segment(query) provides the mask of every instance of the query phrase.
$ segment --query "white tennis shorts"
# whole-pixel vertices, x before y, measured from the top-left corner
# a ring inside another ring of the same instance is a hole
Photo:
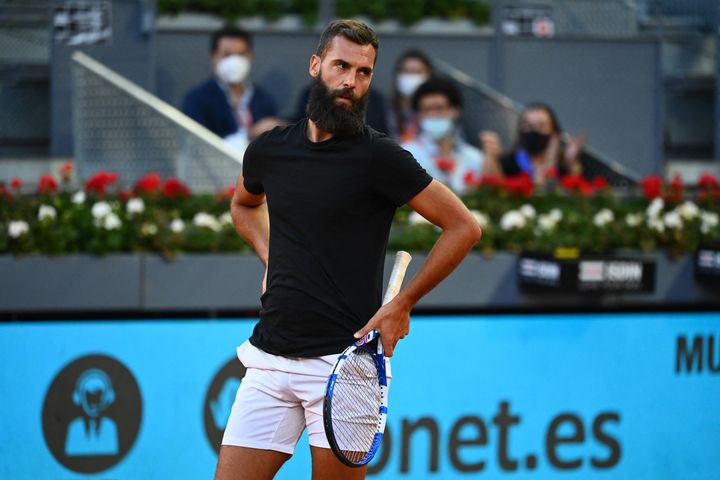
[[[340,353],[326,356],[309,358],[293,358],[274,355],[262,351],[247,341],[237,348],[237,356],[247,370],[236,395],[221,444],[277,451],[292,454],[303,431],[307,427],[310,446],[330,448],[325,434],[323,420],[323,401],[328,378]],[[386,358],[386,370],[389,384],[391,379],[390,362]]]
[[[262,351],[247,341],[237,348],[237,356],[247,370],[236,395],[221,444],[272,450],[292,454],[303,431],[307,426],[310,446],[330,448],[325,435],[323,423],[323,401],[327,379],[339,354],[310,358],[292,358],[274,355]]]

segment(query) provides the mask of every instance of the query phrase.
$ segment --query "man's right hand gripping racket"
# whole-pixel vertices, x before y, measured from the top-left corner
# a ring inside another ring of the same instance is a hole
[[[388,400],[388,390],[384,349],[378,332],[374,330],[347,348],[339,357],[328,379],[324,401],[323,412],[325,432],[332,450],[339,460],[350,467],[359,467],[368,463],[378,451],[386,424]],[[407,252],[401,251],[397,253],[387,289],[383,301],[383,305],[391,301],[400,290],[411,257]]]

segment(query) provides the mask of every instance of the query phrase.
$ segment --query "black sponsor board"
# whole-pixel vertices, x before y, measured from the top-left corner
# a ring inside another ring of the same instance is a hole
[[[604,256],[582,256],[570,259],[558,258],[550,255],[526,254],[518,255],[517,269],[518,283],[525,290],[538,290],[542,291],[611,293],[626,292],[651,292],[655,290],[656,263],[652,260],[626,257]]]
[[[694,263],[695,279],[702,282],[720,283],[720,245],[714,245],[712,246],[705,246],[698,248],[695,254]]]

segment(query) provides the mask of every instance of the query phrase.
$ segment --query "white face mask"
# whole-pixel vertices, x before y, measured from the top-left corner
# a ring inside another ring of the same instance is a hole
[[[421,130],[434,140],[439,140],[448,136],[452,133],[454,122],[450,117],[428,117],[420,120],[420,126]]]
[[[246,56],[240,55],[231,55],[220,60],[217,64],[215,70],[216,75],[224,82],[228,84],[238,84],[245,81],[250,71],[250,61]]]
[[[396,79],[396,85],[397,89],[402,95],[407,97],[412,96],[417,88],[428,79],[428,75],[417,73],[399,73]]]

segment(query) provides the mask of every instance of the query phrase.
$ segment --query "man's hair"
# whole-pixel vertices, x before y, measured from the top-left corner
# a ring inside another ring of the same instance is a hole
[[[347,39],[361,46],[370,45],[374,48],[376,55],[375,60],[377,60],[377,54],[379,46],[379,41],[377,35],[369,26],[362,22],[350,19],[339,19],[331,22],[321,34],[318,46],[316,51],[316,55],[322,58],[330,47],[331,42],[336,36],[341,35]]]
[[[251,35],[246,31],[232,25],[226,25],[212,33],[210,44],[210,49],[211,53],[217,52],[216,51],[221,38],[233,38],[240,39],[246,42],[251,52],[253,48]]]
[[[453,82],[443,77],[433,76],[418,87],[412,98],[412,108],[417,111],[421,100],[426,96],[433,94],[442,94],[447,98],[451,106],[457,108],[462,108],[462,97],[460,92]]]

